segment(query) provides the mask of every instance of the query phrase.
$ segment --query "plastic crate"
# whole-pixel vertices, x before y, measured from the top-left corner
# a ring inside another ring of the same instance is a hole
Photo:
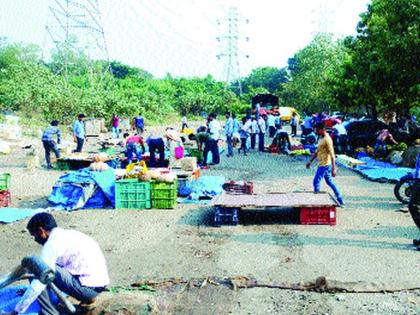
[[[151,191],[152,207],[158,209],[172,209],[176,207],[177,201],[177,182],[172,183],[160,182],[152,182],[151,187]]]
[[[11,195],[9,190],[2,190],[4,191],[0,191],[0,208],[5,207],[9,207],[11,204]]]
[[[336,208],[334,205],[329,207],[322,207],[300,208],[300,223],[304,225],[336,225]]]
[[[198,163],[202,163],[203,161],[203,152],[198,150],[199,149],[189,149],[188,152],[191,157],[196,157]]]
[[[116,181],[115,186],[115,208],[118,209],[138,209],[138,210],[151,208],[151,184],[148,182],[141,182],[136,179],[126,179],[122,180]]]
[[[238,218],[238,209],[236,208],[225,208],[217,207],[215,208],[214,219],[214,224],[215,226],[228,225],[237,225],[239,221]]]
[[[4,173],[0,174],[0,191],[8,190],[10,187],[10,181],[11,175],[8,173]]]
[[[224,186],[223,184],[223,189],[229,194],[253,194],[253,182],[239,181],[228,181],[230,182],[225,182]]]

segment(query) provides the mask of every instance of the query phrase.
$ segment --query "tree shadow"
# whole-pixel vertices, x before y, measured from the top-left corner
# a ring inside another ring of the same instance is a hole
[[[337,238],[311,236],[309,235],[302,235],[294,234],[290,235],[269,233],[257,233],[255,234],[244,234],[230,235],[229,239],[237,242],[255,244],[274,245],[288,247],[318,246],[322,247],[331,246],[343,246],[353,248],[393,249],[398,250],[414,250],[410,243],[405,244],[390,242],[363,240],[356,240]],[[213,233],[209,235],[215,238],[221,238],[226,237],[222,234]]]
[[[371,229],[350,230],[348,233],[354,235],[361,235],[368,236],[372,238],[400,238],[415,239],[420,237],[420,233],[419,229],[415,226],[410,227],[392,226],[381,226],[383,227],[378,227]]]

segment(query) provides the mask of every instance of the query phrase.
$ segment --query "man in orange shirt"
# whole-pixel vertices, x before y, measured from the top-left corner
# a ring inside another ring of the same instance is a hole
[[[311,164],[316,157],[319,165],[313,181],[314,191],[319,193],[320,189],[320,181],[324,178],[327,184],[334,191],[337,201],[342,207],[344,204],[341,194],[333,179],[336,175],[336,169],[335,156],[332,139],[328,134],[325,128],[325,124],[322,122],[318,122],[315,127],[317,134],[321,137],[318,143],[318,147],[315,153],[310,160],[305,166],[309,169]]]

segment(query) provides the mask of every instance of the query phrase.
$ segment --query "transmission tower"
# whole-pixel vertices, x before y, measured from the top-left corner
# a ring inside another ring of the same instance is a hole
[[[240,60],[242,57],[249,58],[249,56],[240,52],[239,47],[239,43],[244,38],[240,35],[239,24],[241,22],[250,23],[247,19],[240,18],[236,7],[230,7],[226,18],[218,22],[219,26],[225,24],[225,33],[217,38],[221,45],[221,53],[217,55],[217,58],[224,61],[224,70],[223,77],[227,85],[230,85],[236,82],[239,94],[242,94],[242,90],[240,66]],[[248,36],[244,40],[249,41]]]
[[[108,50],[104,31],[101,18],[101,14],[98,0],[49,0],[49,12],[46,30],[50,37],[57,51],[62,56],[62,63],[59,70],[67,78],[69,73],[69,69],[73,64],[68,52],[73,43],[86,59],[87,70],[92,74],[93,70],[93,60],[100,60],[106,63],[101,72],[103,75],[106,71],[110,71]]]

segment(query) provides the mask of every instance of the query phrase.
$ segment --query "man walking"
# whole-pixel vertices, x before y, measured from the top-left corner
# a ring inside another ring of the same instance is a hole
[[[264,148],[265,144],[264,145],[265,139],[266,128],[266,124],[265,121],[266,117],[265,115],[260,117],[258,121],[259,135],[259,143],[258,141],[259,147],[259,152],[264,152]]]
[[[32,217],[27,225],[28,232],[33,236],[35,241],[43,246],[40,257],[33,256],[24,258],[21,266],[16,269],[14,277],[26,271],[36,274],[40,270],[47,273],[49,269],[56,275],[52,283],[64,293],[87,305],[92,304],[100,293],[104,291],[109,282],[108,272],[104,256],[98,244],[89,236],[77,231],[59,228],[53,216],[45,212],[39,213]],[[59,315],[60,312],[51,301],[47,285],[38,279],[34,279],[11,314],[23,314],[32,303],[37,299],[41,307],[41,314],[54,315]]]
[[[226,112],[225,115],[226,119],[225,126],[225,133],[227,145],[228,152],[227,157],[232,157],[233,155],[233,140],[234,126],[234,122],[232,117],[231,116],[230,112]]]
[[[78,119],[74,122],[73,127],[73,132],[74,140],[77,144],[77,148],[72,152],[82,152],[83,145],[86,139],[85,130],[85,125],[83,119],[84,121],[85,115],[83,114],[78,114]]]
[[[45,157],[47,164],[47,169],[52,169],[52,167],[50,157],[50,151],[53,151],[57,159],[60,157],[59,151],[56,144],[60,144],[61,138],[60,140],[61,135],[60,130],[58,127],[59,122],[57,120],[53,120],[50,125],[51,126],[47,127],[42,136],[42,141],[45,152]],[[55,134],[57,137],[57,143],[56,143],[53,138]]]
[[[316,132],[320,137],[317,150],[310,160],[305,166],[309,169],[311,164],[316,157],[319,165],[314,178],[313,181],[314,192],[320,192],[320,181],[324,178],[327,184],[334,192],[338,202],[342,207],[344,204],[341,194],[333,179],[336,175],[336,169],[335,156],[332,139],[331,138],[326,131],[325,124],[322,122],[320,122],[315,125]]]

